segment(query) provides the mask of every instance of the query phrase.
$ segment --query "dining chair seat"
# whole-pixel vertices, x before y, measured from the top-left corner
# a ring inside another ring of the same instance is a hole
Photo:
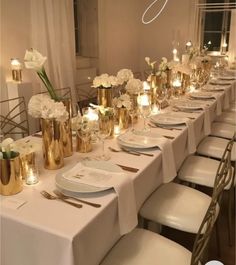
[[[215,137],[205,137],[200,143],[197,148],[197,153],[201,155],[218,159],[222,159],[221,158],[228,143],[228,140],[226,139]],[[231,161],[236,161],[236,147],[234,143],[231,155]]]
[[[151,194],[151,195],[145,202],[141,208],[140,215],[145,219],[179,230],[187,232],[196,234],[197,233],[211,201],[211,197],[201,192],[189,187],[175,183],[171,182],[163,185]]]
[[[220,161],[202,156],[192,155],[185,160],[178,173],[178,178],[183,181],[185,181],[204,186],[213,188],[214,186],[215,177],[218,166],[219,168]],[[225,188],[225,190],[229,190],[231,186],[231,183],[228,183]],[[232,168],[232,173],[233,171],[233,166]]]
[[[213,122],[212,125],[211,129],[211,133],[209,133],[213,136],[222,137],[222,138],[231,139],[236,131],[236,126],[228,123],[218,122]]]
[[[118,242],[111,250],[105,258],[99,265],[145,265],[143,264],[152,265],[174,265],[178,264],[185,265],[190,265],[191,261],[191,252],[182,246],[160,235],[150,231],[142,229],[136,228],[131,232],[120,239]]]
[[[235,112],[231,111],[225,111],[227,112],[223,112],[220,116],[217,117],[216,121],[227,123],[234,125],[236,125],[236,116]]]

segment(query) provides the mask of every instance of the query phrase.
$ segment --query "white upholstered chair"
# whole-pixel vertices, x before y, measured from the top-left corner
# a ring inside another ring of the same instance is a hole
[[[218,213],[218,203],[221,197],[221,193],[230,180],[227,173],[228,169],[228,152],[225,156],[225,160],[220,163],[217,173],[212,198],[208,201],[208,205],[203,216],[196,233],[197,233],[192,253],[180,245],[158,234],[142,229],[136,229],[121,238],[112,248],[99,265],[145,265],[143,264],[152,265],[174,265],[178,264],[185,265],[199,265],[203,257],[215,223]],[[188,201],[192,201],[191,208],[195,208],[202,207],[194,201],[194,198],[188,197]],[[183,208],[182,213],[186,210],[183,205],[178,205]],[[179,195],[175,193],[171,195],[174,197]],[[174,215],[171,221],[174,224]],[[162,207],[166,210],[166,204]],[[167,193],[162,195],[166,197]],[[178,193],[178,186],[176,190]]]
[[[227,123],[219,122],[213,122],[211,127],[211,131],[210,135],[223,138],[230,139],[231,139],[234,134],[236,131],[236,125],[231,124]]]

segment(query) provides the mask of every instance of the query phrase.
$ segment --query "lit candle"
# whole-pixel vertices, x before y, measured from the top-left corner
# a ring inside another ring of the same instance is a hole
[[[120,129],[119,125],[114,125],[114,135],[117,136],[120,134]]]
[[[143,95],[139,95],[138,99],[139,105],[144,106],[149,106],[150,105],[149,96],[146,94],[141,94]]]
[[[173,49],[172,54],[173,52],[173,60],[177,62],[178,60],[179,62],[179,59],[177,55],[178,52],[177,49]]]
[[[31,185],[36,184],[38,181],[38,175],[36,169],[30,168],[29,167],[28,173],[26,177],[26,184]]]
[[[181,87],[181,81],[179,79],[175,79],[172,84],[174,88],[178,88]]]
[[[22,80],[22,75],[21,73],[22,69],[22,65],[19,61],[19,60],[14,58],[12,59],[11,60],[11,66],[12,74],[12,78],[14,81],[21,82]]]
[[[98,119],[98,115],[96,111],[97,110],[92,109],[94,108],[88,107],[85,112],[83,116],[87,118],[88,120],[93,121],[97,121]]]
[[[192,42],[190,41],[189,40],[186,44],[186,51],[189,51],[192,45]]]
[[[152,109],[152,114],[158,114],[160,112],[158,106],[155,104],[153,104]]]
[[[144,81],[143,83],[143,87],[144,91],[150,90],[150,84],[149,86],[148,82]]]

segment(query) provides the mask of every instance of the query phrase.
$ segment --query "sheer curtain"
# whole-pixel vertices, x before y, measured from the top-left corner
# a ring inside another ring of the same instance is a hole
[[[231,63],[236,61],[236,9],[233,9],[231,12],[231,20],[230,31],[229,48],[229,62]]]
[[[76,57],[75,48],[74,23],[74,19],[73,0],[31,0],[31,25],[32,47],[36,49],[48,58],[45,67],[51,81],[55,88],[59,88],[70,87],[72,91],[72,99],[76,100],[75,85]]]

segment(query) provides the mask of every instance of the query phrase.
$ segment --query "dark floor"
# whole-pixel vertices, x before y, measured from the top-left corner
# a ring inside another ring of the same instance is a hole
[[[232,233],[233,241],[233,245],[229,247],[228,240],[227,215],[227,194],[224,194],[222,204],[220,215],[218,220],[219,224],[220,246],[221,251],[221,255],[219,257],[217,253],[216,240],[216,235],[214,230],[211,241],[209,245],[208,257],[207,259],[208,261],[212,260],[216,260],[221,261],[225,265],[236,265],[235,256],[235,211],[233,208],[233,229]],[[187,248],[192,251],[193,241],[194,243],[195,236],[165,227],[162,234],[167,237],[179,243]]]

